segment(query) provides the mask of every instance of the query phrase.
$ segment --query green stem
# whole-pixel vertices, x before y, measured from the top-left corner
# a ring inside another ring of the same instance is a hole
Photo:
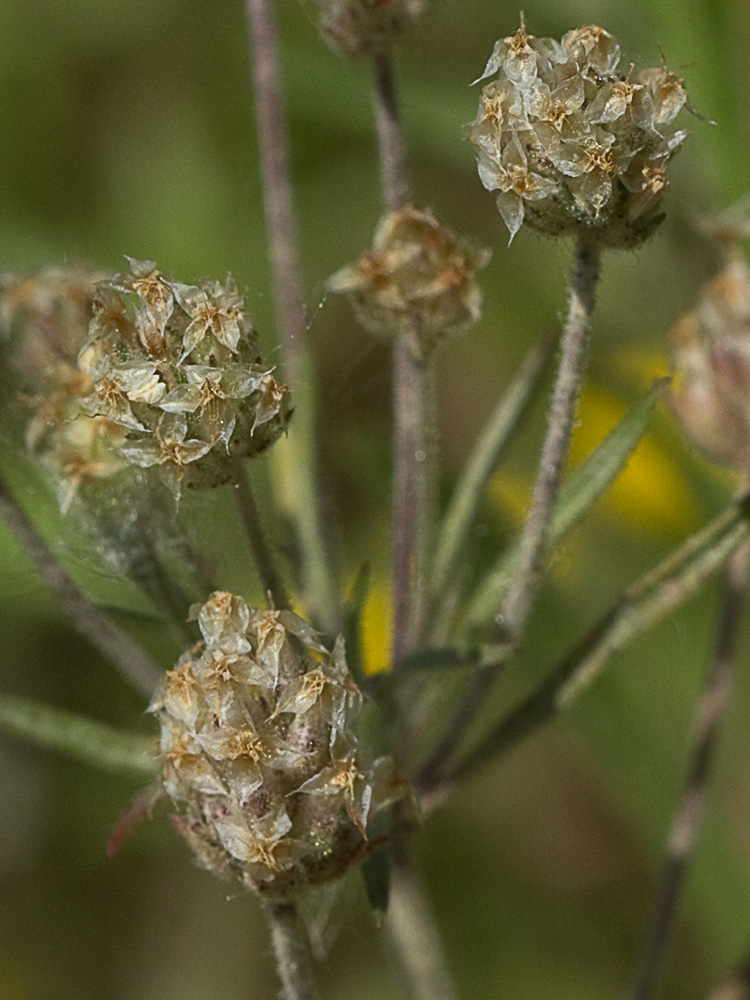
[[[120,732],[108,726],[64,710],[10,695],[0,695],[0,729],[42,747],[61,752],[106,771],[154,775],[157,770],[156,754],[157,748],[154,740],[134,734]]]

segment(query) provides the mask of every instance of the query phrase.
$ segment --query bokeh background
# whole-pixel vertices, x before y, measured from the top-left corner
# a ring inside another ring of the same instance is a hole
[[[0,21],[0,267],[22,272],[65,261],[119,270],[123,254],[151,259],[182,281],[234,272],[270,358],[275,351],[258,174],[246,30],[241,0],[2,0]],[[628,984],[654,889],[670,813],[682,779],[690,716],[709,650],[718,596],[713,586],[623,656],[569,714],[472,782],[433,819],[421,838],[424,869],[462,996],[524,1000],[616,1000]],[[103,855],[108,833],[139,786],[4,737],[0,739],[0,987],[2,1000],[236,1000],[272,998],[277,988],[257,903],[196,869],[161,813],[108,862]],[[724,208],[746,192],[750,154],[750,9],[745,0],[526,0],[528,30],[556,37],[581,24],[600,23],[620,38],[624,67],[668,64],[685,78],[694,103],[715,125],[682,115],[691,135],[672,166],[666,225],[642,251],[607,255],[599,300],[591,368],[572,457],[580,462],[654,377],[669,369],[666,331],[718,263],[696,224],[702,214]],[[349,571],[366,558],[383,570],[388,486],[388,356],[357,329],[344,304],[324,298],[324,278],[368,246],[380,207],[367,66],[343,62],[316,35],[314,4],[286,0],[278,5],[310,328],[322,392],[321,430],[326,477]],[[442,452],[447,485],[529,344],[559,323],[570,247],[521,232],[510,250],[491,196],[481,188],[463,131],[474,115],[478,95],[467,86],[482,70],[494,40],[516,29],[519,12],[494,0],[436,0],[434,8],[398,51],[398,69],[415,198],[449,225],[495,249],[483,278],[487,306],[481,324],[442,351],[440,370]],[[617,591],[720,509],[732,492],[732,480],[696,454],[663,411],[619,483],[559,553],[536,615],[530,649],[495,694],[499,708],[534,687],[562,650],[602,612]],[[750,946],[750,646],[742,637],[734,700],[723,738],[701,842],[685,895],[663,997],[700,999]],[[1,687],[140,732],[152,731],[141,702],[70,629],[27,561],[0,525]],[[386,951],[353,879],[336,910],[339,933],[322,974],[325,998],[395,999]],[[4,468],[76,577],[99,601],[127,603],[131,594],[100,570],[74,526],[60,523],[45,485],[22,463],[6,434],[0,445]],[[548,394],[545,386],[492,487],[476,543],[480,555],[490,553],[522,522]],[[207,544],[224,560],[227,589],[248,587],[248,569],[233,556],[231,514],[217,503],[203,507]],[[386,648],[377,605],[373,604],[367,644],[374,663]],[[146,625],[140,636],[168,666],[176,652]]]

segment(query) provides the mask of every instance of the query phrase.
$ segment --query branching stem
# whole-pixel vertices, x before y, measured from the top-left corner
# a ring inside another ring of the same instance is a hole
[[[749,548],[746,543],[735,552],[727,565],[714,657],[708,671],[706,682],[695,709],[691,738],[688,772],[681,798],[673,815],[667,845],[665,862],[632,993],[632,1000],[646,1000],[653,995],[674,925],[680,896],[694,852],[701,824],[719,733],[731,692],[733,658],[740,627],[747,585]]]
[[[600,250],[595,243],[581,236],[576,247],[571,280],[569,307],[561,344],[561,354],[547,429],[533,494],[530,512],[521,537],[518,565],[511,588],[502,605],[499,620],[502,637],[520,643],[545,569],[549,531],[558,495],[574,422],[578,396],[587,360],[590,328],[600,267]],[[465,736],[491,691],[503,666],[499,661],[497,665],[484,667],[475,676],[427,762],[422,775],[426,788],[438,781],[438,775]]]
[[[33,524],[0,476],[0,514],[21,547],[35,564],[46,584],[53,590],[64,610],[70,617],[75,628],[101,652],[138,691],[150,698],[163,672],[141,648],[109,621],[105,614],[85,596],[63,568],[47,543]]]

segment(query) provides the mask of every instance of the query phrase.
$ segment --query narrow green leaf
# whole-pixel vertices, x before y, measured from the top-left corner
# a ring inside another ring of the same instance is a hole
[[[386,915],[389,901],[390,879],[390,867],[388,855],[384,848],[380,847],[367,857],[361,868],[369,905],[378,924]]]
[[[362,621],[364,609],[371,583],[371,572],[369,564],[365,562],[360,569],[354,582],[351,593],[344,612],[344,633],[346,644],[347,663],[354,677],[358,680],[364,676],[362,646]]]
[[[500,456],[519,420],[538,382],[551,350],[552,338],[545,338],[528,353],[520,368],[493,412],[485,428],[478,439],[458,481],[439,530],[433,563],[432,580],[433,601],[440,602],[471,530],[482,495],[495,469]]]
[[[435,671],[468,667],[481,669],[488,666],[494,666],[507,660],[512,654],[515,647],[509,642],[499,644],[488,644],[476,647],[423,649],[411,654],[399,663],[397,668],[399,672],[411,672],[421,670]]]
[[[0,695],[0,730],[23,738],[39,746],[62,752],[106,771],[138,773],[152,775],[158,770],[155,758],[156,746],[155,740],[113,729],[106,725],[57,708],[14,696]]]
[[[697,593],[709,578],[750,535],[750,507],[747,500],[732,506],[703,529],[682,543],[653,570],[643,576],[624,592],[613,607],[563,660],[547,681],[493,730],[457,768],[451,779],[457,780],[488,760],[509,749],[571,704],[592,684],[613,657],[627,647],[650,627]]]
[[[656,407],[668,388],[670,379],[663,378],[657,380],[651,388],[569,477],[562,487],[550,527],[549,546],[550,552],[582,518],[617,478],[647,430]],[[481,583],[470,602],[465,619],[468,628],[479,627],[491,619],[509,588],[518,559],[519,547],[516,542],[500,558]]]

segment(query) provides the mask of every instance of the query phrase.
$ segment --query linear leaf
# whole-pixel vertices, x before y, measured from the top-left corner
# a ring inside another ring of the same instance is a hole
[[[670,380],[662,377],[656,381],[651,388],[607,435],[594,451],[574,470],[562,487],[550,527],[549,546],[550,552],[582,518],[616,479],[648,429],[656,407],[668,388]],[[518,543],[514,543],[499,559],[479,586],[467,609],[466,622],[468,628],[482,626],[495,613],[510,585],[518,559],[519,549]]]
[[[497,405],[476,443],[472,453],[456,485],[448,508],[440,526],[434,557],[432,577],[433,600],[440,601],[471,529],[483,493],[495,469],[500,456],[519,420],[539,380],[553,342],[551,338],[544,338],[528,353],[515,376]]]
[[[733,505],[699,532],[687,539],[653,570],[643,576],[624,592],[613,607],[563,660],[547,681],[493,730],[457,768],[453,778],[457,779],[487,760],[509,749],[571,704],[589,687],[615,655],[623,650],[650,627],[697,593],[707,580],[750,535],[748,499]]]
[[[510,643],[499,643],[497,644],[488,644],[475,647],[453,648],[429,648],[417,651],[404,659],[396,666],[399,672],[426,670],[434,671],[470,667],[481,669],[490,666],[494,666],[505,661],[513,654],[515,647]]]
[[[19,736],[37,745],[62,752],[107,771],[154,774],[157,769],[155,757],[156,741],[139,735],[118,731],[106,725],[61,709],[11,695],[0,695],[0,729],[13,735]]]

